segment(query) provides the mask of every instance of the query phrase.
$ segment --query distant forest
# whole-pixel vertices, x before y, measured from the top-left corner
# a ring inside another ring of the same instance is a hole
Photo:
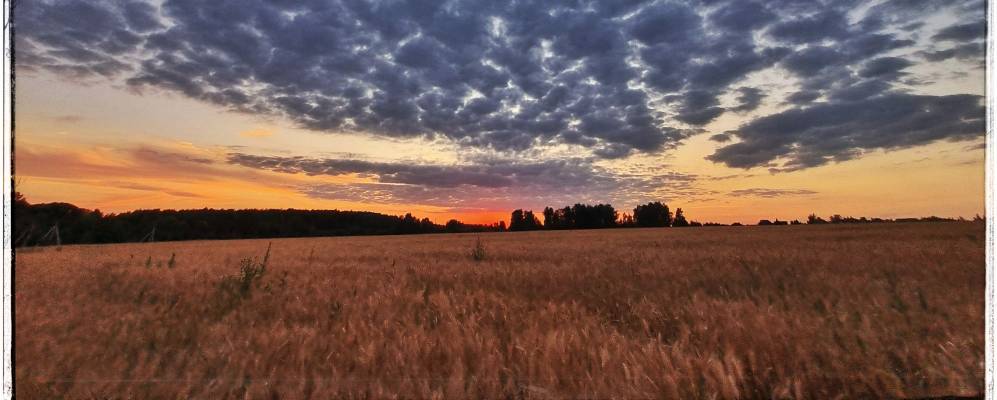
[[[512,212],[508,229],[503,221],[491,225],[467,224],[454,219],[441,226],[426,218],[418,219],[410,214],[395,216],[363,211],[274,209],[249,209],[139,210],[114,214],[104,214],[100,211],[84,209],[68,203],[30,204],[20,193],[14,192],[12,244],[16,247],[61,244],[82,244],[192,240],[411,234],[617,228],[642,227],[682,227],[727,226],[727,224],[691,222],[680,207],[673,213],[665,203],[653,202],[635,207],[631,213],[620,213],[610,204],[587,205],[579,204],[557,208],[546,207],[540,215],[543,221],[531,210],[516,209]],[[757,225],[835,224],[952,221],[962,220],[935,217],[894,219],[844,217],[836,215],[826,219],[811,214],[806,221],[760,220]],[[739,222],[729,226],[742,226]],[[976,215],[974,221],[983,219]]]
[[[97,210],[83,209],[67,203],[30,204],[22,195],[14,193],[13,241],[15,246],[25,246],[57,244],[116,243],[125,242],[294,237],[409,234],[455,232],[475,232],[504,230],[504,225],[482,225],[466,224],[455,221],[442,226],[434,223],[427,218],[419,219],[410,214],[394,216],[370,212],[353,211],[277,209],[260,210],[250,209],[139,210],[115,214],[104,214]]]

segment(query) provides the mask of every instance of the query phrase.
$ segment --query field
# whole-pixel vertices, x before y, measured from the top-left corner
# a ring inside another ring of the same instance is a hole
[[[15,371],[17,398],[648,398],[834,398],[966,396],[981,394],[984,376],[984,226],[973,222],[904,224],[644,229],[186,242],[66,247],[16,252],[15,275]]]

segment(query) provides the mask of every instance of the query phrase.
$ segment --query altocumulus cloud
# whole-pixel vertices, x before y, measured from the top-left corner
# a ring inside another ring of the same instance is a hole
[[[236,111],[286,117],[305,128],[323,132],[347,132],[403,138],[442,138],[465,147],[512,152],[558,144],[586,146],[596,157],[613,158],[671,149],[725,113],[738,113],[744,125],[714,139],[729,139],[708,159],[733,167],[794,170],[857,157],[870,150],[903,148],[941,140],[975,139],[983,136],[983,99],[974,95],[932,96],[903,89],[910,65],[950,60],[972,68],[982,61],[984,6],[983,0],[884,0],[870,6],[859,0],[702,0],[698,1],[456,0],[443,2],[330,0],[291,2],[255,0],[225,1],[166,0],[149,3],[125,0],[109,2],[39,0],[19,3],[15,11],[17,69],[47,70],[73,78],[107,77],[131,86],[167,90]],[[784,96],[746,85],[749,76],[767,69],[790,75],[797,91]],[[949,27],[932,27],[923,20],[939,11],[952,14],[961,22]],[[506,181],[473,170],[453,178],[496,186]],[[786,107],[769,115],[756,115],[767,98]],[[366,165],[375,172],[385,166]]]

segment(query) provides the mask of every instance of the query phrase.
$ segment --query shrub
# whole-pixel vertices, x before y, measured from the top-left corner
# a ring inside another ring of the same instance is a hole
[[[258,261],[256,258],[245,258],[240,261],[240,270],[237,274],[225,276],[216,284],[217,292],[217,305],[221,314],[224,314],[233,309],[243,300],[251,297],[254,287],[262,286],[262,281],[267,271],[267,264],[270,254],[270,244],[262,261]],[[286,285],[286,271],[284,275],[281,279],[281,286]],[[266,288],[269,292],[273,285],[267,284]]]
[[[472,249],[470,253],[472,259],[479,262],[484,260],[486,256],[486,251],[484,246],[479,237],[477,238],[475,246]]]

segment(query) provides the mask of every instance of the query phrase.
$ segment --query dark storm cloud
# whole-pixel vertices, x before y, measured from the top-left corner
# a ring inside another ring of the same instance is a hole
[[[849,125],[804,110],[845,110],[857,103],[896,99],[894,84],[917,59],[896,55],[916,44],[910,37],[934,37],[956,47],[917,53],[921,62],[951,59],[977,66],[983,55],[978,41],[984,6],[980,0],[886,0],[856,14],[866,4],[856,0],[798,0],[746,1],[738,0],[589,2],[576,0],[495,2],[480,0],[429,2],[411,0],[282,2],[258,0],[228,1],[163,0],[160,4],[128,0],[105,2],[39,0],[19,3],[15,17],[18,70],[48,70],[70,78],[109,77],[138,90],[167,90],[238,112],[284,117],[305,128],[321,132],[349,132],[398,138],[443,139],[462,147],[517,153],[561,143],[587,147],[596,157],[613,158],[671,149],[727,112],[744,113],[756,110],[769,93],[743,85],[753,73],[773,69],[787,71],[800,80],[785,112],[750,120],[733,135],[741,141],[723,148],[713,159],[731,165],[763,165],[778,157],[797,155],[796,167],[820,165],[825,157],[850,158],[881,145],[910,142],[911,134],[883,127],[871,116]],[[751,128],[796,112],[812,119],[779,130],[784,140],[764,149]],[[927,32],[924,18],[946,10],[967,23]],[[919,137],[955,139],[973,136],[951,128],[951,123],[930,125]],[[924,107],[910,107],[906,118],[936,120]],[[976,105],[959,103],[969,109],[953,110],[956,115],[975,118]],[[946,104],[946,97],[920,97],[919,104]],[[720,104],[719,98],[736,98],[737,104]],[[899,35],[901,28],[917,30],[914,35]],[[839,125],[870,131],[842,130]]]

